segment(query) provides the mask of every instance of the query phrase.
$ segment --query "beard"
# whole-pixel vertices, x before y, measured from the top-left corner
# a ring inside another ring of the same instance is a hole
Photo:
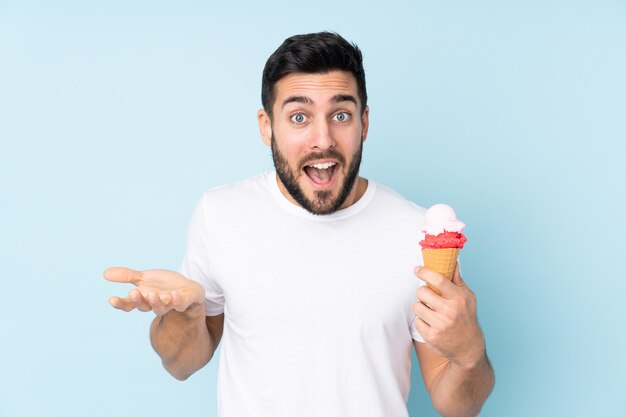
[[[319,159],[334,158],[343,166],[345,166],[345,157],[337,151],[332,149],[322,152],[317,152],[309,154],[298,163],[298,171],[292,170],[287,160],[277,147],[274,135],[272,132],[271,145],[272,155],[275,168],[278,176],[287,191],[298,204],[311,213],[317,215],[325,215],[334,213],[344,204],[357,179],[361,161],[363,143],[361,142],[359,148],[352,157],[347,174],[340,187],[338,195],[333,199],[332,191],[328,190],[320,191],[314,191],[314,196],[312,199],[307,197],[297,180],[297,173],[301,172],[308,162]]]

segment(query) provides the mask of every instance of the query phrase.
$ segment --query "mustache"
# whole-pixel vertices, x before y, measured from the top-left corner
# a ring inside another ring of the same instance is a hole
[[[340,164],[345,165],[345,158],[338,150],[331,149],[321,152],[314,152],[309,154],[302,159],[299,163],[299,169],[302,169],[311,162],[316,160],[323,159],[333,159],[337,160]]]

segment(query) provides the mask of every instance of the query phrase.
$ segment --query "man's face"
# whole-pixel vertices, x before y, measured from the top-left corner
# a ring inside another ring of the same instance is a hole
[[[366,138],[368,125],[368,108],[361,115],[361,105],[358,98],[356,80],[350,72],[332,71],[324,74],[294,73],[283,78],[275,84],[275,99],[271,121],[263,110],[259,110],[259,123],[264,142],[271,147],[281,190],[288,199],[315,214],[328,214],[352,204],[357,200],[357,181],[363,142]]]

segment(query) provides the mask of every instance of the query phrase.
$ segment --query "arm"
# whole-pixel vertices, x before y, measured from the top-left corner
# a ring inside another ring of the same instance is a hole
[[[492,390],[495,382],[493,370],[486,354],[484,335],[478,325],[476,315],[476,298],[473,292],[465,285],[457,269],[451,282],[441,275],[424,268],[416,270],[416,275],[442,291],[441,297],[424,285],[418,291],[418,301],[414,306],[414,311],[417,317],[416,327],[427,343],[414,342],[424,381],[434,406],[440,414],[446,417],[457,417],[476,416]]]
[[[200,284],[172,271],[161,270],[143,271],[135,271],[125,268],[111,268],[105,271],[104,276],[109,281],[134,284],[136,288],[132,289],[126,298],[111,297],[109,301],[113,307],[125,311],[136,309],[146,312],[151,310],[157,315],[151,326],[150,335],[153,348],[161,358],[165,369],[177,379],[184,380],[208,363],[217,348],[222,335],[224,319],[223,314],[212,317],[205,317],[203,305],[205,293],[203,288]]]
[[[196,304],[189,307],[185,312],[171,311],[162,316],[155,318],[152,324],[150,333],[152,346],[161,358],[164,368],[178,380],[185,380],[192,374],[206,365],[212,357],[220,341],[223,331],[224,315],[212,316],[205,316],[203,305]]]
[[[476,416],[493,388],[494,382],[494,374],[486,354],[472,366],[465,368],[437,354],[424,343],[414,341],[417,354],[425,384],[435,408],[442,416]]]

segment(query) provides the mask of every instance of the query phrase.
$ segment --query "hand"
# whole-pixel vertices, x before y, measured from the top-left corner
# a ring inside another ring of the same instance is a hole
[[[205,296],[205,289],[198,283],[188,279],[176,272],[167,270],[136,271],[126,268],[108,268],[103,274],[105,279],[114,282],[135,284],[136,288],[132,289],[125,298],[117,297],[110,297],[109,302],[113,307],[127,312],[136,309],[144,312],[152,311],[158,316],[163,315],[169,311],[174,310],[182,312],[194,304],[202,304]]]
[[[477,322],[476,305],[476,296],[465,284],[460,275],[457,263],[452,282],[442,275],[424,267],[418,267],[415,271],[416,276],[440,290],[441,296],[437,294],[427,286],[420,287],[417,292],[417,301],[413,306],[413,311],[417,318],[415,322],[416,328],[431,348],[438,354],[465,368],[470,368],[483,358],[485,354],[485,343],[483,334]]]

